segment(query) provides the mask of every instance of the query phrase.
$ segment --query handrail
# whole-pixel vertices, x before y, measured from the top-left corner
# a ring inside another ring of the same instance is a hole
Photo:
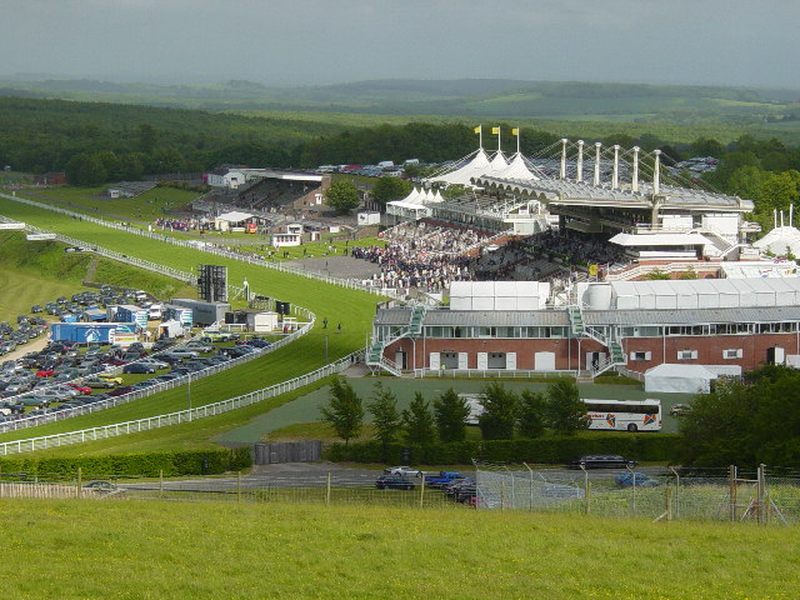
[[[172,425],[191,422],[197,419],[213,416],[248,406],[308,385],[326,377],[343,371],[361,360],[364,351],[356,351],[336,361],[304,375],[245,394],[217,402],[179,411],[128,421],[78,430],[0,443],[0,455],[17,454],[81,443],[147,431]]]

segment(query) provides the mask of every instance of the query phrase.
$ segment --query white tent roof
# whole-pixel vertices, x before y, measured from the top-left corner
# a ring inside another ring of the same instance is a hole
[[[490,161],[485,151],[481,148],[468,163],[448,173],[431,179],[431,181],[453,185],[469,185],[472,178],[478,177],[490,170]]]
[[[700,245],[704,246],[710,244],[709,240],[699,233],[673,233],[639,234],[619,233],[608,240],[612,243],[627,247],[674,246],[696,246]]]
[[[527,166],[521,153],[517,152],[513,156],[511,161],[506,168],[495,175],[498,178],[520,180],[539,180],[539,177],[533,174]]]
[[[690,393],[707,393],[710,389],[710,382],[718,377],[718,375],[702,365],[686,364],[662,364],[645,371],[645,392]]]
[[[444,198],[441,194],[439,190],[437,189],[434,195],[432,202],[437,203],[439,203],[444,202]]]
[[[478,176],[485,174],[490,174],[493,176],[497,176],[508,168],[509,164],[503,152],[499,150],[495,154],[490,163],[489,169],[486,173],[482,173]]]
[[[253,214],[239,211],[231,211],[220,215],[215,219],[219,220],[226,221],[230,223],[237,223],[248,219],[253,217]]]
[[[420,193],[415,186],[410,193],[400,201],[404,202],[411,203],[416,203],[420,201]]]
[[[425,205],[417,201],[397,200],[399,201],[392,201],[387,203],[387,205],[412,210],[417,210],[426,209]]]
[[[800,230],[794,227],[788,226],[778,227],[773,229],[762,238],[752,244],[757,248],[764,251],[768,250],[772,253],[778,255],[785,255],[788,247],[792,254],[796,255],[800,254]]]

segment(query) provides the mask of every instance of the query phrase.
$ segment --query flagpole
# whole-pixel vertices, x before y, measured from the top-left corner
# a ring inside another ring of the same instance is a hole
[[[517,135],[516,133],[517,141],[517,154],[521,153],[520,152],[520,131],[518,127],[517,130]]]
[[[498,126],[498,152],[502,152],[501,145],[501,127]]]
[[[479,147],[482,151],[483,148],[482,143],[482,125],[479,125]]]

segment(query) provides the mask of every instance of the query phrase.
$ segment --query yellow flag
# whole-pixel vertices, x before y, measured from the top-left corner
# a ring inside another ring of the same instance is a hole
[[[512,128],[512,132],[511,130],[512,135],[518,136],[519,134],[519,128]]]
[[[479,134],[481,131],[481,127],[480,125],[474,128],[474,132],[475,134]]]
[[[500,134],[500,127],[493,127],[492,129],[492,133],[493,135],[497,135]]]

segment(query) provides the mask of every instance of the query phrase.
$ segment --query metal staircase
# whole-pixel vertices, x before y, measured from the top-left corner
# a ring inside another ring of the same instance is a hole
[[[411,306],[411,313],[408,325],[403,328],[398,334],[389,339],[385,340],[373,339],[367,347],[365,355],[365,362],[374,372],[381,369],[395,376],[402,376],[402,368],[390,359],[384,356],[384,351],[387,346],[403,338],[416,338],[422,335],[422,330],[427,307],[421,304],[415,304]]]
[[[591,327],[587,327],[584,322],[581,307],[578,305],[572,304],[567,308],[572,335],[592,339],[608,349],[609,356],[597,366],[590,369],[591,377],[593,378],[609,370],[623,368],[627,363],[627,355],[624,350],[621,340],[612,337],[608,338],[604,333]]]

